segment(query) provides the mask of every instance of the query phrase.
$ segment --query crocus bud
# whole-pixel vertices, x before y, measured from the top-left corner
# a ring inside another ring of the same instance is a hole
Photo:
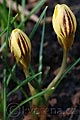
[[[20,63],[21,64],[23,68],[27,68],[30,62],[31,58],[31,44],[29,39],[25,33],[19,29],[14,29],[11,34],[9,44],[11,51],[14,55],[16,59],[16,61]]]
[[[76,30],[76,19],[73,13],[67,5],[63,4],[62,5],[58,4],[55,6],[54,13],[52,18],[52,22],[55,33],[57,34],[58,40],[60,44],[65,50],[69,50],[72,44],[73,44],[75,32]]]

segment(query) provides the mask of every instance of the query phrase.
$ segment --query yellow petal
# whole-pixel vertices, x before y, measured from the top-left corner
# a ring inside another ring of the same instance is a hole
[[[14,29],[11,34],[9,43],[11,51],[14,55],[17,61],[18,62],[24,67],[28,67],[29,64],[31,59],[31,43],[28,37],[22,30],[18,29]]]
[[[55,33],[57,34],[58,40],[60,44],[65,50],[69,50],[71,46],[73,43],[76,29],[77,23],[76,24],[76,19],[73,13],[67,5],[63,4],[59,5],[61,4],[57,4],[55,7],[52,19],[52,23]]]

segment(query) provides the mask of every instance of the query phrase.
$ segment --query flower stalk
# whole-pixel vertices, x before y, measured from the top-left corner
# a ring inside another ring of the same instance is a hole
[[[63,53],[63,58],[61,67],[57,75],[48,86],[47,89],[49,89],[53,87],[54,85],[54,88],[57,82],[65,71],[66,67],[67,59],[68,52],[64,50]],[[48,99],[52,93],[52,92],[45,95],[45,99],[48,100]]]
[[[31,82],[28,82],[28,86],[30,90],[31,95],[35,95],[37,93],[35,89],[30,83]],[[27,69],[23,68],[24,73],[26,78],[27,78],[31,75],[29,75],[29,71],[27,67]],[[36,98],[32,100],[32,105],[36,105],[37,101],[37,98]]]
[[[11,51],[14,55],[16,59],[17,62],[21,64],[19,65],[21,65],[23,70],[26,77],[26,78],[29,77],[29,72],[28,68],[31,60],[31,45],[30,41],[28,37],[24,32],[19,29],[14,29],[11,34],[9,43]],[[34,95],[35,91],[36,91],[34,87],[29,83],[28,84],[30,91],[31,95]]]
[[[31,44],[29,39],[24,32],[23,32],[19,29],[14,29],[11,34],[10,41],[9,43],[11,51],[14,55],[15,57],[17,62],[21,64],[19,65],[21,65],[24,72],[26,78],[28,78],[30,76],[29,73],[29,67],[28,69],[31,59]],[[37,105],[38,103],[40,101],[37,101],[41,98],[37,99],[39,98],[34,98],[36,99],[32,99],[32,102],[30,106],[33,110],[34,114],[33,115],[31,110],[30,113],[28,114],[31,114],[33,120],[38,120],[39,117],[40,119],[41,120],[46,120],[46,116],[44,114],[43,116],[43,112],[41,114],[41,111],[40,111],[42,108],[42,112],[43,110],[44,107],[45,111],[46,114],[46,108],[44,104],[43,104],[41,100],[40,107],[39,109]],[[30,82],[28,82],[28,86],[30,91],[31,96],[33,96],[33,95],[37,94],[37,90],[32,86]]]
[[[48,86],[47,88],[49,88],[49,89],[53,87],[55,87],[55,85],[60,78],[63,73],[65,72],[67,60],[67,56],[68,52],[72,45],[74,41],[74,38],[77,24],[76,21],[76,19],[73,13],[67,5],[63,4],[62,5],[58,4],[55,6],[54,13],[52,19],[52,23],[54,30],[57,35],[58,41],[61,46],[63,49],[63,58],[61,67],[59,72],[56,76]],[[48,100],[48,99],[52,93],[49,93],[45,95],[46,100]]]

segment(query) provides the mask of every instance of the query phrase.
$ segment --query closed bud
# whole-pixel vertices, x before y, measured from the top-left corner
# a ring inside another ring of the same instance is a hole
[[[76,19],[73,13],[67,5],[63,4],[62,5],[58,4],[55,6],[54,13],[52,18],[52,22],[55,33],[57,34],[58,40],[60,44],[66,51],[70,49],[71,45],[73,44],[75,32],[76,30]]]
[[[9,44],[11,51],[14,55],[16,59],[16,61],[20,63],[21,64],[23,68],[28,68],[31,58],[31,44],[29,39],[25,33],[19,29],[14,29],[11,34]]]

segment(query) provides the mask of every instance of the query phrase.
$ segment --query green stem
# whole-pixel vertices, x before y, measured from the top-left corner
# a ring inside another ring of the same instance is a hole
[[[49,89],[53,87],[55,87],[55,85],[61,76],[64,72],[66,67],[67,57],[67,53],[69,52],[64,50],[63,53],[63,58],[61,67],[59,73],[57,75],[48,86],[47,89]],[[48,100],[48,99],[52,93],[49,93],[45,95],[46,100]]]
[[[31,96],[35,95],[37,93],[35,88],[29,83],[31,82],[28,82],[28,86],[30,91]],[[30,76],[29,73],[28,68],[23,68],[23,70],[25,74],[26,78]],[[32,104],[33,106],[37,104],[37,98],[36,98],[32,100]],[[35,120],[36,120],[36,119],[35,118]]]
[[[36,94],[36,90],[35,89],[30,83],[29,81],[28,84],[30,91],[31,95],[32,95]],[[29,74],[29,72],[28,68],[23,68],[24,73],[27,79],[30,75]]]
[[[3,101],[2,100],[3,104],[3,119],[6,120],[6,109],[7,111],[6,104],[7,100],[6,99],[6,70],[4,70],[4,74],[3,85],[2,97]]]
[[[26,78],[27,78],[31,75],[29,75],[29,72],[28,68],[23,68],[24,73]]]

